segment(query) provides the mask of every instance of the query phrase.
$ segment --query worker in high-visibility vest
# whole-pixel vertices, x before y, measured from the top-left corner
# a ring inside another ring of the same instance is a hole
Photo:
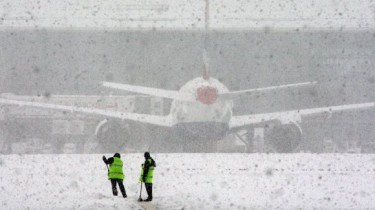
[[[118,192],[117,193],[116,183],[118,184],[121,191],[123,197],[126,198],[127,196],[124,185],[123,186],[123,181],[125,177],[123,170],[123,161],[119,158],[121,158],[119,153],[115,153],[114,156],[108,159],[107,160],[105,156],[103,156],[103,162],[104,160],[105,164],[109,164],[108,173],[108,179],[110,179],[112,187],[112,191],[114,196],[117,196]]]
[[[144,201],[152,201],[153,197],[152,191],[153,179],[153,175],[154,169],[156,166],[156,165],[155,161],[151,157],[149,152],[146,152],[144,153],[145,161],[142,165],[142,169],[140,179],[140,181],[145,183],[146,190],[148,195],[147,199]]]

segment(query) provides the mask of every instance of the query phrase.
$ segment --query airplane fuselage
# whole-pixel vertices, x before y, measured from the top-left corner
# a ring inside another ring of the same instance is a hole
[[[186,83],[179,91],[183,95],[191,94],[197,101],[183,101],[175,100],[172,102],[170,114],[173,120],[175,128],[179,135],[185,138],[194,139],[199,139],[220,140],[226,135],[229,128],[228,124],[232,116],[233,102],[232,100],[223,100],[218,97],[218,94],[229,92],[228,88],[216,79],[212,78],[205,79],[201,77],[198,77]]]

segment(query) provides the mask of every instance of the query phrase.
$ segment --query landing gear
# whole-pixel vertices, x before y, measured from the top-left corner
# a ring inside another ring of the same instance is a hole
[[[202,122],[200,123],[194,122],[192,123],[180,123],[175,126],[174,130],[176,133],[176,137],[178,136],[181,142],[183,152],[191,153],[204,152],[210,153],[213,152],[218,152],[218,140],[222,140],[228,133],[229,128],[227,124],[223,123],[208,123]]]
[[[150,137],[151,141],[149,144],[149,148],[145,149],[151,152],[165,153],[172,152],[176,153],[181,152],[183,151],[182,144],[183,146],[181,139],[177,137],[171,132],[169,128],[165,129],[163,128],[159,128],[157,129],[152,131],[151,133],[158,133],[152,137]]]
[[[218,142],[215,140],[210,140],[204,139],[206,140],[197,140],[185,141],[183,144],[183,152],[192,153],[213,153],[218,151]]]

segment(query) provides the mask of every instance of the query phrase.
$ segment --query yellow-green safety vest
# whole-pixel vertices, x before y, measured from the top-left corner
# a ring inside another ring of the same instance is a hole
[[[146,176],[145,183],[153,183],[153,178],[154,166],[150,165],[148,172]],[[141,173],[141,175],[139,179],[140,182],[143,182],[142,177],[143,179],[144,169],[144,164],[142,164]],[[148,161],[151,165],[152,161],[151,159],[150,159],[145,160]]]
[[[121,159],[117,157],[113,157],[114,160],[112,164],[110,164],[108,176],[109,179],[124,179],[125,177],[124,173],[123,172],[123,163]]]

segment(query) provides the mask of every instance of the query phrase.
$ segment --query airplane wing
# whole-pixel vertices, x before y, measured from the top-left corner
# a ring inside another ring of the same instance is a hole
[[[71,112],[77,112],[94,115],[98,115],[125,120],[130,120],[140,122],[147,123],[160,126],[169,127],[173,126],[172,119],[170,116],[164,116],[152,115],[133,113],[108,110],[93,108],[82,107],[61,105],[45,103],[38,102],[22,101],[8,99],[0,98],[0,104],[16,105],[21,106],[28,106],[48,109],[59,110]]]
[[[184,94],[177,91],[169,90],[154,88],[139,86],[125,84],[106,82],[105,81],[101,84],[105,87],[133,92],[153,96],[172,99],[183,101],[195,101],[196,99],[191,97],[193,96],[189,94]]]
[[[296,87],[308,86],[317,84],[316,80],[311,82],[308,82],[296,83],[284,85],[277,86],[273,86],[261,88],[249,89],[237,91],[235,91],[224,93],[219,94],[219,98],[226,100],[230,100],[242,95],[248,94],[249,95],[257,92],[274,90],[277,89],[282,89]]]
[[[346,105],[332,106],[316,108],[306,109],[294,110],[279,112],[259,114],[246,115],[240,116],[233,116],[229,123],[229,127],[232,128],[240,127],[242,126],[275,120],[279,120],[285,123],[294,121],[301,118],[301,116],[305,116],[313,114],[324,113],[330,113],[340,111],[371,108],[375,107],[375,102],[369,102],[371,103],[350,104]]]

